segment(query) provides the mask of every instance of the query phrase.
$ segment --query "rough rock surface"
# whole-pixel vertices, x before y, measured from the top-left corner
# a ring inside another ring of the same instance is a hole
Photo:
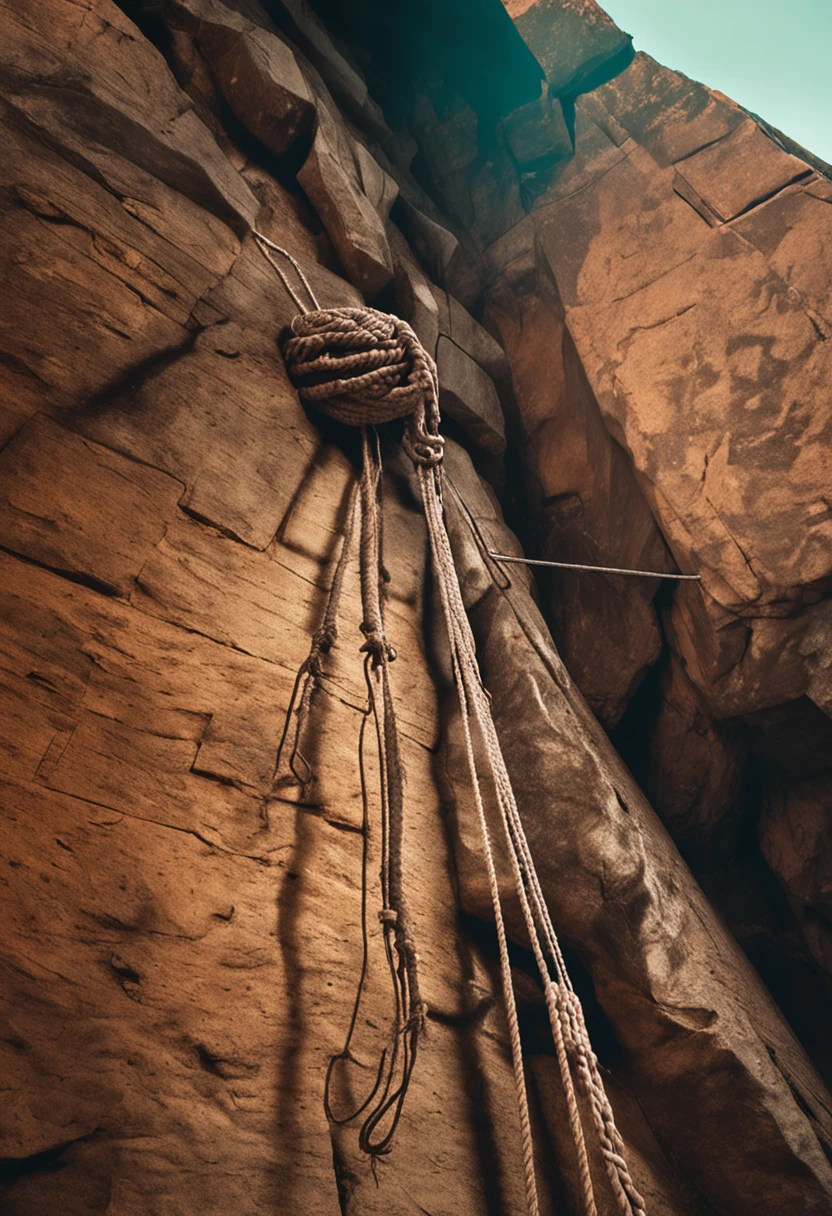
[[[431,46],[414,40],[399,98],[364,32],[379,18],[372,0],[349,0],[336,38],[323,1],[134,0],[4,0],[0,78],[7,153],[0,168],[0,247],[8,307],[0,320],[0,816],[3,1117],[0,1121],[0,1207],[11,1216],[310,1212],[314,1216],[500,1216],[525,1210],[519,1128],[480,843],[474,829],[419,498],[394,432],[383,436],[387,622],[398,653],[392,676],[406,776],[405,870],[430,1018],[393,1151],[373,1168],[358,1151],[355,1123],[328,1124],[321,1102],[328,1058],[342,1046],[361,963],[361,863],[368,853],[370,964],[351,1068],[335,1082],[336,1110],[357,1106],[373,1080],[391,1010],[376,910],[379,830],[364,833],[357,749],[365,708],[357,571],[350,567],[341,624],[302,742],[306,780],[275,771],[276,751],[297,670],[322,613],[357,462],[357,436],[300,408],[276,343],[298,309],[251,236],[253,226],[295,256],[323,308],[374,302],[409,319],[438,363],[447,429],[447,520],[492,708],[556,927],[564,939],[635,1177],[653,1216],[824,1216],[832,1203],[832,1101],[795,1036],[832,1076],[824,1034],[832,991],[829,804],[832,727],[828,470],[829,180],[733,103],[641,56],[593,2],[513,1],[486,0],[470,58],[418,62]],[[542,1004],[503,865],[544,1216],[578,1215],[577,1172]],[[540,556],[702,574],[702,586],[533,573],[485,560],[485,548],[522,555],[492,486],[503,479],[507,518]],[[609,728],[707,892],[700,888],[595,717]],[[523,85],[510,96],[491,68],[500,55],[519,66]],[[600,1216],[615,1211],[593,1148]]]
[[[503,0],[506,10],[513,19],[520,33],[544,69],[548,83],[556,94],[571,96],[583,92],[590,81],[607,72],[616,72],[632,54],[630,37],[618,29],[612,20],[594,0]]]

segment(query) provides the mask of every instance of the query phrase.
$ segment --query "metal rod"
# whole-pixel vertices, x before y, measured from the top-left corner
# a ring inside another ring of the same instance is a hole
[[[537,566],[599,572],[653,578],[683,580],[699,581],[702,577],[697,574],[689,574],[657,572],[572,563],[531,559],[500,554],[493,552],[489,552],[489,556],[499,561]]]

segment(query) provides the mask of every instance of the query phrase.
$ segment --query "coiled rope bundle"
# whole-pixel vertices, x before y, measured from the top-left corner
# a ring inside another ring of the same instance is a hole
[[[442,456],[436,366],[406,322],[369,308],[321,310],[297,262],[257,233],[258,242],[301,310],[283,350],[288,370],[301,398],[340,422],[361,426],[363,465],[357,493],[352,499],[342,547],[322,625],[299,672],[278,757],[278,766],[296,704],[296,724],[290,765],[295,774],[304,722],[322,659],[337,639],[337,606],[354,535],[356,504],[360,503],[360,559],[367,708],[361,731],[365,882],[362,889],[363,962],[356,1000],[344,1048],[331,1059],[327,1077],[326,1113],[335,1122],[346,1122],[367,1111],[359,1136],[360,1145],[373,1156],[389,1150],[408,1087],[426,1012],[419,993],[417,957],[402,882],[403,784],[389,667],[396,656],[385,634],[382,587],[387,577],[381,554],[380,492],[382,469],[376,424],[406,418],[403,446],[414,464],[422,495],[434,569],[449,639],[469,772],[481,834],[495,918],[522,1139],[528,1216],[539,1216],[532,1137],[516,1004],[494,854],[482,797],[474,743],[475,730],[483,742],[519,901],[543,986],[578,1161],[585,1216],[598,1216],[578,1094],[582,1094],[622,1216],[646,1216],[645,1205],[631,1178],[577,995],[572,987],[527,842],[477,664],[475,644],[463,602],[444,521]],[[396,1020],[370,1096],[348,1118],[335,1121],[329,1100],[330,1081],[336,1064],[352,1060],[350,1048],[367,970],[366,887],[368,797],[363,765],[364,729],[370,716],[375,721],[381,776],[382,925],[395,995]],[[269,252],[274,249],[293,263],[315,309],[308,311]]]

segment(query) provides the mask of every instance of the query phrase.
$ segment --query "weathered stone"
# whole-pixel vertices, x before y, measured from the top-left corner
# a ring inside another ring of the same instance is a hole
[[[665,616],[665,627],[676,653],[682,658],[689,676],[703,694],[713,716],[717,718],[730,718],[775,706],[804,696],[811,687],[811,664],[803,653],[804,639],[816,627],[828,626],[829,608],[827,602],[811,606],[793,617],[765,616],[739,616],[725,611],[696,584],[677,588],[671,610]]]
[[[453,342],[473,358],[479,365],[496,383],[501,384],[507,381],[510,375],[508,362],[504,350],[491,334],[471,316],[471,314],[450,294],[447,299],[448,318],[446,327],[441,329]]]
[[[754,749],[764,764],[773,763],[789,776],[797,779],[815,776],[829,768],[829,757],[832,753],[832,719],[819,708],[809,696],[802,696],[795,699],[748,713],[744,717],[750,728]]]
[[[625,71],[589,96],[598,104],[662,165],[673,164],[724,138],[744,122],[748,116],[738,106],[683,75],[661,65],[644,52],[638,52]],[[589,99],[581,99],[581,106]]]
[[[620,71],[632,55],[631,37],[617,28],[612,20],[594,0],[503,0],[504,5],[524,40],[543,68],[553,92],[566,96],[572,96]]]
[[[440,329],[438,297],[445,298],[445,293],[441,293],[427,279],[411,249],[399,230],[391,222],[387,230],[394,266],[396,289],[397,313],[411,325],[420,341],[431,357],[435,358]]]
[[[98,6],[58,6],[51,18],[22,6],[3,10],[4,49],[23,61],[47,54],[39,32],[48,24],[54,36],[39,76],[75,71],[73,50],[82,56],[92,92],[82,106],[76,93],[6,80],[0,91],[18,90],[6,105],[5,157],[0,168],[2,188],[2,270],[10,301],[0,321],[3,438],[10,436],[36,411],[94,405],[97,395],[129,377],[134,384],[145,378],[156,359],[172,358],[194,340],[193,312],[200,298],[228,272],[241,246],[231,227],[216,216],[215,198],[195,189],[196,180],[223,182],[253,220],[259,203],[196,118],[185,95],[178,90],[163,60],[113,5]],[[173,153],[153,141],[178,140],[179,117],[165,135],[163,114],[181,112],[181,121],[201,127],[199,137],[182,136],[184,158],[194,158],[191,170],[171,174]],[[27,99],[44,99],[36,119]],[[146,94],[153,94],[161,110],[155,113]],[[33,138],[30,118],[46,142]],[[96,138],[82,135],[87,119]]]
[[[680,563],[702,569],[705,590],[727,608],[800,600],[809,594],[800,590],[826,577],[830,567],[830,522],[824,505],[823,436],[829,425],[828,411],[805,404],[823,400],[822,386],[831,355],[801,303],[759,254],[733,233],[709,228],[672,190],[669,175],[639,149],[605,174],[603,190],[595,178],[586,190],[547,209],[541,240],[567,310],[567,322],[607,422],[629,451],[665,535]]]
[[[691,1195],[680,1185],[633,1095],[614,1073],[604,1070],[603,1079],[614,1113],[616,1125],[624,1141],[627,1161],[635,1184],[651,1216],[693,1216],[705,1210],[703,1197]],[[580,1211],[583,1201],[579,1171],[556,1059],[549,1055],[531,1055],[529,1061],[536,1092],[556,1158],[568,1162],[564,1182],[570,1210]],[[612,1193],[607,1174],[596,1145],[589,1141],[590,1166],[599,1216],[616,1216],[620,1211],[619,1201]]]
[[[293,143],[310,129],[314,116],[313,98],[290,48],[268,31],[253,27],[240,32],[233,29],[222,29],[226,36],[220,40],[211,29],[211,37],[198,36],[199,45],[204,50],[224,95],[234,113],[247,129],[278,155],[284,154]]]
[[[129,385],[109,402],[108,409],[76,420],[87,436],[150,463],[186,483],[182,505],[190,514],[257,549],[266,549],[273,539],[319,445],[319,436],[298,404],[280,359],[276,338],[297,312],[297,306],[251,239],[215,293],[206,293],[200,316],[204,329],[189,351],[145,381]],[[322,305],[360,305],[359,293],[315,263],[309,263],[300,248],[297,255]],[[200,391],[207,378],[212,387],[208,394]]]
[[[475,305],[481,289],[481,271],[468,250],[462,247],[458,238],[449,228],[438,222],[403,192],[399,198],[395,216],[397,224],[421,259],[431,278],[454,295],[469,309]]]
[[[821,606],[814,612],[800,643],[800,651],[805,663],[808,676],[808,686],[807,691],[813,702],[832,719],[832,608]]]
[[[384,142],[392,135],[380,108],[369,95],[366,83],[360,74],[337,48],[324,26],[306,0],[274,0],[270,10],[285,31],[302,50],[320,74],[332,95],[345,112],[374,139]]]
[[[832,206],[814,193],[812,182],[787,190],[733,223],[732,228],[762,253],[777,274],[802,296],[808,314],[827,336],[832,336],[832,308],[830,288],[832,281]]]
[[[386,221],[389,216],[391,208],[398,195],[399,188],[393,178],[382,169],[363,144],[356,140],[353,144],[353,148],[364,192],[382,221]]]
[[[295,547],[330,552],[339,510],[340,483],[325,476],[316,502],[297,500],[310,516],[292,522],[274,556],[243,548],[204,525],[182,520],[214,557],[213,585],[242,586],[233,558],[249,553],[247,613],[256,608],[255,577],[272,593],[271,610],[261,605],[263,638],[280,639],[273,662],[203,635],[222,635],[216,603],[201,603],[201,618],[183,629],[159,617],[176,616],[144,591],[131,607],[7,556],[2,561],[0,608],[4,713],[3,841],[14,880],[4,914],[4,994],[10,1006],[13,1047],[4,1044],[4,1067],[16,1095],[8,1106],[2,1155],[20,1160],[45,1151],[61,1157],[60,1186],[93,1205],[117,1189],[125,1212],[210,1210],[216,1196],[252,1211],[272,1211],[288,1202],[327,1216],[338,1212],[337,1178],[363,1212],[452,1206],[463,1171],[471,1211],[486,1214],[496,1193],[509,1211],[522,1202],[516,1119],[504,1031],[457,1029],[470,1007],[467,976],[493,1001],[488,974],[457,941],[444,832],[432,780],[431,748],[411,740],[404,711],[402,743],[413,810],[406,863],[428,1001],[440,1022],[423,1048],[396,1145],[425,1145],[426,1118],[435,1122],[444,1158],[426,1171],[422,1151],[412,1153],[413,1177],[400,1169],[376,1191],[369,1165],[355,1153],[350,1130],[331,1140],[321,1103],[327,1055],[340,1047],[360,961],[361,808],[355,754],[361,718],[359,604],[353,592],[346,601],[343,639],[358,677],[349,691],[337,680],[314,702],[321,752],[309,750],[316,778],[297,806],[272,790],[274,752],[294,673],[308,645],[308,620],[322,606],[314,588],[316,564]],[[415,702],[407,655],[430,690],[427,667],[411,649],[421,611],[426,537],[393,493],[387,505],[394,598],[388,611],[404,664],[395,681],[400,713]],[[54,1172],[25,1170],[0,1184],[9,1212],[43,1210],[58,1200]],[[94,512],[95,498],[65,481],[52,492],[75,503],[60,545],[65,555],[77,550],[84,503]],[[498,1157],[483,1169],[476,1139],[477,1119],[485,1113],[497,1130]],[[372,979],[365,1010],[378,1026],[387,1015],[388,994]],[[70,1020],[74,1028],[72,1064],[50,1027]],[[381,1044],[362,1027],[359,1050],[369,1060]],[[110,508],[121,484],[121,509],[133,502],[134,486],[114,480]],[[471,1094],[471,1074],[483,1077],[488,1093]],[[313,941],[301,947],[297,934],[314,922]],[[321,912],[333,897],[340,910],[335,920]],[[423,814],[435,843],[416,825]],[[445,926],[432,944],[436,916]],[[32,955],[24,972],[14,961]]]
[[[505,425],[499,399],[493,381],[465,351],[444,335],[440,335],[437,348],[437,365],[440,393],[440,410],[455,420],[478,448],[489,455],[501,457],[505,449]]]
[[[531,211],[542,211],[554,203],[582,190],[592,178],[603,176],[613,166],[625,159],[634,146],[630,140],[620,143],[610,137],[603,128],[580,107],[575,108],[575,139],[577,152],[576,156],[557,162],[551,170],[546,188],[534,198]]]
[[[782,150],[767,137],[753,120],[748,119],[723,139],[686,158],[676,169],[721,220],[728,221],[766,200],[800,177],[807,176],[811,171],[807,165]]]
[[[467,196],[471,210],[470,219],[466,226],[479,249],[485,249],[524,217],[526,211],[521,199],[520,186],[516,169],[508,154],[500,150],[464,175],[463,201]],[[447,208],[462,219],[461,212],[467,208],[464,200],[459,207]]]

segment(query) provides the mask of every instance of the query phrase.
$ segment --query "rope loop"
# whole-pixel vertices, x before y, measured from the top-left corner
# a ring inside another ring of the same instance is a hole
[[[301,399],[337,421],[352,426],[369,426],[404,418],[408,423],[403,444],[413,463],[430,469],[442,462],[444,440],[439,433],[438,378],[435,364],[408,323],[393,315],[366,308],[317,309],[294,317],[291,336],[283,348],[287,369]]]

